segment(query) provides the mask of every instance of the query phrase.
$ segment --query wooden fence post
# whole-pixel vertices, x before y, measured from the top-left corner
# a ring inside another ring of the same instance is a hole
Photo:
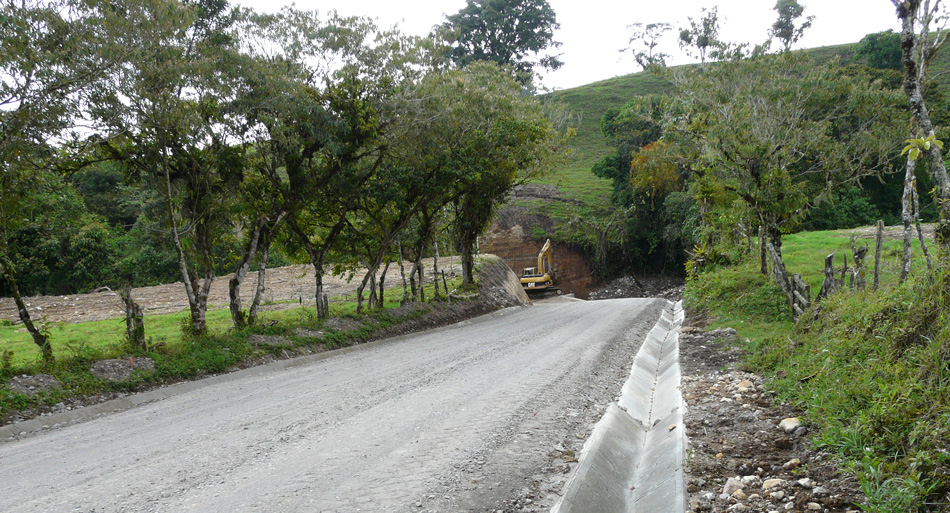
[[[835,277],[834,265],[835,253],[831,253],[825,258],[824,275],[825,277],[818,295],[816,301],[820,300],[833,294],[838,289],[838,281]]]
[[[869,249],[866,245],[861,247],[857,247],[856,240],[856,236],[852,236],[850,242],[852,250],[855,266],[851,274],[851,280],[850,285],[852,291],[864,291],[866,281],[863,261]]]
[[[807,308],[809,308],[811,303],[810,288],[801,278],[799,274],[793,274],[790,281],[792,288],[791,292],[792,302],[793,316],[796,322],[801,318]]]
[[[883,241],[883,234],[884,224],[882,219],[877,222],[876,242],[874,275],[873,280],[873,291],[878,291],[880,280],[880,265]]]

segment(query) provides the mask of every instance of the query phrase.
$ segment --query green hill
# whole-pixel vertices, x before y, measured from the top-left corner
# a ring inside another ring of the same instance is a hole
[[[548,184],[557,186],[567,193],[593,206],[599,206],[608,204],[611,191],[610,181],[597,177],[590,172],[595,162],[613,151],[606,143],[600,128],[601,118],[608,108],[622,106],[634,96],[666,92],[670,87],[669,81],[649,73],[641,72],[596,82],[580,87],[554,92],[551,97],[568,105],[581,121],[572,145],[575,153],[570,161],[539,181]]]
[[[556,186],[569,195],[593,207],[608,206],[611,189],[610,181],[593,176],[591,169],[595,162],[613,151],[606,143],[600,128],[601,118],[608,108],[621,106],[635,96],[662,93],[670,90],[670,82],[649,72],[640,72],[609,79],[570,89],[553,92],[549,96],[566,104],[581,120],[572,144],[575,153],[572,159],[538,181],[547,184]],[[807,49],[818,61],[825,61],[837,57],[844,63],[852,62],[857,43],[852,43]],[[948,67],[949,58],[946,51],[938,55],[932,76],[936,77],[942,89],[950,84],[950,76],[940,71]]]

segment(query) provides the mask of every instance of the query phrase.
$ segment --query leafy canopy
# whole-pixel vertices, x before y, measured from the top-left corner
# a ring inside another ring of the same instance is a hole
[[[468,0],[466,6],[457,13],[446,17],[448,21],[440,27],[455,35],[449,57],[461,68],[475,61],[490,61],[502,66],[511,67],[518,81],[524,85],[530,84],[538,68],[546,70],[556,70],[563,65],[556,54],[544,53],[547,49],[561,46],[560,42],[553,41],[554,31],[560,27],[553,9],[547,0]]]
[[[811,27],[815,17],[809,15],[800,25],[796,26],[796,21],[804,14],[804,7],[799,4],[797,0],[778,0],[776,4],[773,8],[778,14],[778,19],[774,22],[769,31],[769,36],[778,39],[782,44],[783,51],[789,51],[791,46],[801,38],[805,30]]]

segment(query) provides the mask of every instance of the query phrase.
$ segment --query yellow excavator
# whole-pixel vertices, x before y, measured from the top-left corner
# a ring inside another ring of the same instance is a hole
[[[538,256],[537,263],[537,267],[524,268],[520,281],[523,288],[526,292],[540,294],[546,292],[555,292],[558,296],[564,292],[559,288],[555,287],[556,281],[556,271],[553,265],[553,257],[550,238],[548,239],[543,246]]]

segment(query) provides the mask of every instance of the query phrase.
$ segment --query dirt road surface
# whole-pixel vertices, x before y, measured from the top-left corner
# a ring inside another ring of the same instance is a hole
[[[557,478],[573,466],[567,448],[580,445],[585,432],[617,395],[639,345],[668,302],[649,299],[620,299],[592,302],[547,302],[526,308],[510,309],[452,326],[372,346],[315,363],[217,384],[133,409],[0,445],[0,512],[227,512],[282,511],[379,512],[534,511],[556,501]]]

